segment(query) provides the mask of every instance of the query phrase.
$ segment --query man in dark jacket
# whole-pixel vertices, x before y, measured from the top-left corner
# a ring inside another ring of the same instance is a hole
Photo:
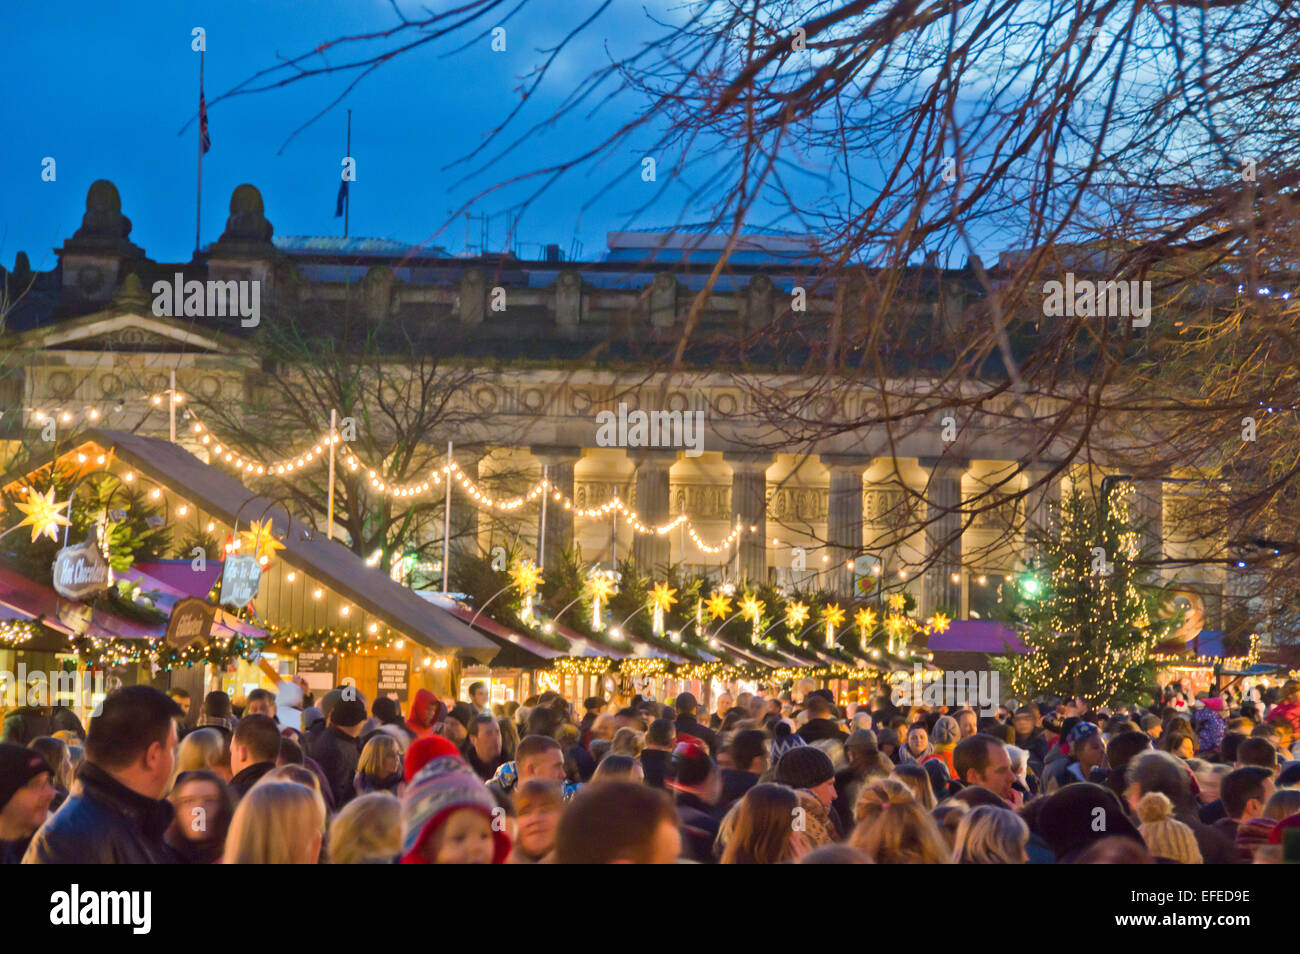
[[[721,770],[721,794],[717,806],[718,812],[724,815],[733,803],[743,797],[746,792],[755,785],[770,766],[767,734],[761,730],[749,729],[737,732],[731,740],[728,749],[732,766]]]
[[[279,755],[281,738],[278,724],[268,715],[257,714],[245,716],[236,726],[230,748],[231,770],[233,774],[230,786],[241,799],[254,784],[275,767]]]
[[[51,782],[51,771],[43,756],[38,751],[7,743],[0,743],[0,865],[19,864],[34,834],[48,816],[49,808],[56,794]]]
[[[103,700],[101,714],[92,720],[85,744],[85,757],[66,803],[36,832],[23,859],[23,864],[166,864],[175,861],[162,839],[174,816],[172,806],[163,797],[171,784],[175,763],[177,705],[162,692],[147,686],[131,686],[114,691]]]
[[[670,777],[667,783],[668,788],[675,792],[675,800],[680,820],[683,856],[700,863],[714,863],[713,849],[721,819],[716,803],[720,793],[720,781],[716,766],[703,744],[693,739],[677,743],[672,755]]]
[[[676,743],[676,732],[674,722],[663,718],[652,721],[646,731],[643,750],[639,753],[646,784],[656,788],[664,788],[672,751]]]
[[[848,734],[832,716],[832,704],[819,691],[808,695],[805,700],[806,708],[809,718],[797,733],[808,744],[824,740],[831,739],[843,742],[847,740]]]
[[[716,736],[711,729],[697,721],[698,702],[690,692],[683,692],[676,697],[675,702],[676,719],[675,723],[677,736],[689,735],[699,739],[706,745],[711,756],[716,752]]]
[[[366,704],[354,695],[335,704],[329,713],[327,729],[316,733],[308,733],[303,740],[304,752],[318,763],[328,778],[335,805],[340,808],[355,796],[354,780],[360,756],[358,741],[366,716]]]

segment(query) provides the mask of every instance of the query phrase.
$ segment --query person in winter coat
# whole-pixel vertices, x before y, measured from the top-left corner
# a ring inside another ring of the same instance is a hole
[[[221,858],[227,833],[235,812],[236,798],[230,787],[216,774],[207,770],[200,769],[180,773],[168,798],[175,811],[175,818],[165,834],[165,840],[182,864],[211,864]]]
[[[1292,738],[1300,738],[1300,680],[1293,680],[1286,681],[1281,691],[1279,704],[1268,714],[1268,722],[1283,722],[1290,726]]]
[[[384,733],[375,733],[362,748],[354,781],[354,788],[358,796],[375,792],[389,792],[399,797],[404,789],[403,766],[403,754],[396,740]]]
[[[934,748],[930,742],[928,729],[922,721],[912,723],[908,728],[904,746],[899,751],[898,764],[921,764],[934,754]]]
[[[304,754],[314,759],[325,773],[335,806],[342,807],[355,795],[355,777],[360,757],[358,740],[366,715],[366,706],[358,697],[339,701],[331,708],[326,729],[318,733],[309,733],[303,740]]]
[[[402,864],[503,864],[511,853],[510,837],[494,823],[498,807],[496,799],[468,765],[457,755],[439,755],[423,766],[412,779],[402,798],[401,812]]]
[[[447,714],[446,706],[428,689],[419,688],[411,701],[410,710],[405,724],[416,739],[432,734],[434,726],[445,721]]]
[[[75,733],[80,740],[85,738],[86,733],[76,714],[66,707],[56,706],[22,706],[7,713],[0,728],[0,742],[26,746],[36,739],[45,736],[52,736],[59,731],[69,731]]]
[[[23,857],[23,864],[166,864],[174,859],[162,840],[175,815],[172,806],[163,798],[172,781],[177,736],[176,721],[181,709],[163,693],[150,687],[137,685],[116,690],[104,699],[100,715],[93,720],[85,744],[85,756],[69,799],[37,832]]]
[[[1212,759],[1218,756],[1226,730],[1226,724],[1221,713],[1224,701],[1219,697],[1215,696],[1196,701],[1191,719],[1192,726],[1197,738],[1197,753],[1203,758]]]
[[[0,864],[16,864],[20,862],[34,834],[47,818],[55,790],[51,782],[52,771],[40,753],[20,746],[0,743]]]
[[[931,759],[941,759],[947,767],[951,776],[956,779],[957,775],[953,762],[953,752],[957,744],[961,739],[961,730],[956,720],[948,716],[941,716],[935,723],[931,736],[934,751],[926,757],[919,760],[923,763]]]

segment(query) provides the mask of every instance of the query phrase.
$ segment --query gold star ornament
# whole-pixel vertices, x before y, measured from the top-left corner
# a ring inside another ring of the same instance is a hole
[[[70,521],[61,511],[70,506],[70,500],[63,503],[56,503],[54,499],[55,488],[51,487],[45,494],[40,494],[33,488],[27,488],[27,499],[25,503],[20,502],[15,504],[16,508],[27,516],[16,526],[31,526],[31,542],[35,542],[42,536],[47,536],[52,540],[58,542],[58,527],[70,526]]]

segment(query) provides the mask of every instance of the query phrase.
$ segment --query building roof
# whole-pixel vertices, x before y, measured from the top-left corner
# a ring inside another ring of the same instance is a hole
[[[487,663],[498,653],[498,646],[445,611],[426,601],[356,555],[341,544],[330,541],[298,521],[289,519],[284,511],[217,468],[204,463],[181,446],[165,441],[123,432],[88,428],[70,446],[92,441],[150,479],[171,488],[223,522],[233,525],[237,519],[267,519],[283,545],[276,558],[342,595],[389,627],[434,650],[461,653]],[[28,473],[45,465],[28,466]]]

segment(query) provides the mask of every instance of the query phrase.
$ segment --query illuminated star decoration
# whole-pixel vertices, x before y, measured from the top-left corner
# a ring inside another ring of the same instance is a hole
[[[259,562],[263,567],[267,566],[277,551],[285,547],[274,536],[272,527],[269,521],[264,525],[254,520],[250,525],[249,529],[239,533],[241,547],[247,547],[251,554],[257,557]]]
[[[835,630],[844,622],[846,614],[844,610],[839,607],[837,603],[831,603],[823,608],[820,615],[826,626],[826,646],[830,649],[834,644]]]
[[[664,631],[664,614],[676,601],[676,589],[669,586],[667,582],[656,582],[650,594],[650,599],[653,608],[652,612],[653,616],[652,630],[655,635],[662,635]]]
[[[731,614],[731,602],[730,598],[723,594],[715,593],[706,601],[712,619],[725,618]]]
[[[949,626],[951,621],[944,613],[936,612],[930,619],[926,621],[926,628],[930,633],[939,634],[945,633]]]
[[[868,639],[868,635],[875,626],[877,621],[877,616],[874,610],[867,608],[861,608],[855,613],[854,620],[859,629],[861,646],[865,651]]]
[[[747,593],[742,600],[740,606],[743,617],[751,621],[752,630],[751,634],[754,639],[758,638],[760,624],[765,607],[765,603],[757,599],[755,595]]]
[[[618,586],[616,578],[606,571],[592,571],[586,580],[586,587],[587,595],[591,602],[592,612],[592,625],[593,631],[600,632],[604,629],[603,610],[603,604],[618,592]]]
[[[787,628],[792,631],[798,630],[809,619],[809,607],[801,602],[795,601],[788,604],[785,611],[785,620]]]
[[[533,619],[533,598],[539,585],[544,583],[541,569],[531,560],[523,560],[512,567],[509,572],[514,587],[522,594],[524,602],[521,617],[526,621]]]
[[[904,632],[912,625],[906,616],[891,613],[884,621],[884,626],[889,635],[889,649],[890,653],[896,653],[896,644],[901,643],[901,638]]]
[[[897,612],[901,612],[905,610],[906,606],[906,598],[904,594],[900,593],[895,593],[889,597],[889,605],[891,609]]]
[[[27,488],[27,502],[14,505],[27,516],[15,527],[31,526],[31,539],[34,544],[43,535],[57,542],[58,538],[58,528],[62,526],[70,526],[70,520],[60,512],[72,502],[56,503],[54,499],[55,488],[51,487],[45,494],[40,494],[33,488]]]

